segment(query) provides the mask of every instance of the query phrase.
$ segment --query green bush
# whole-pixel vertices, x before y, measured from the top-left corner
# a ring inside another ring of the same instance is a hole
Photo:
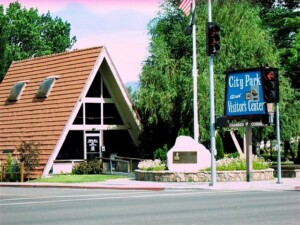
[[[159,148],[154,151],[154,159],[159,159],[163,162],[166,162],[167,161],[167,157],[168,147],[166,143],[162,148]]]
[[[72,174],[82,175],[83,174],[98,174],[102,172],[103,166],[102,162],[99,161],[101,160],[94,160],[90,161],[83,161],[78,163],[74,165],[72,170]]]
[[[225,158],[224,157],[224,148],[222,139],[218,132],[216,134],[216,146],[217,154],[216,158],[217,160]]]
[[[5,172],[4,170],[5,174],[3,178],[3,181],[8,182],[15,182],[20,181],[20,163],[16,160],[12,160],[11,154],[9,154],[6,159]]]
[[[188,128],[180,128],[178,132],[178,136],[183,136],[181,135],[186,136],[190,136],[190,133]]]
[[[99,160],[91,160],[93,161],[88,161],[88,163],[89,163],[91,167],[91,171],[90,174],[98,174],[102,172],[103,170],[103,163]]]
[[[234,152],[236,153],[230,153],[225,155],[226,158],[239,158],[240,156],[239,152]]]

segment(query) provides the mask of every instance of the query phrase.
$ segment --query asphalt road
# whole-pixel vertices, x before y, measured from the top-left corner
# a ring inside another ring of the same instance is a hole
[[[300,191],[248,191],[190,190],[146,191],[99,190],[40,188],[14,188],[0,187],[0,224],[3,225],[62,225],[74,225],[78,224],[83,225],[93,224],[110,225],[120,224],[125,225],[166,225],[164,224],[175,225],[221,224],[257,225],[261,224],[266,225],[270,224],[291,225],[299,224],[300,218]]]

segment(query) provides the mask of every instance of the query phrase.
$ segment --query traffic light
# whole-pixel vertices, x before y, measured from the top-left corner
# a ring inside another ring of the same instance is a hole
[[[266,68],[262,70],[262,82],[264,94],[264,99],[266,103],[278,103],[279,101],[279,80],[278,69],[270,68]]]
[[[206,27],[206,32],[207,50],[207,55],[209,56],[213,56],[220,52],[220,37],[219,35],[220,27],[217,23],[211,22],[207,22]]]
[[[216,119],[215,128],[223,128],[228,126],[228,121],[226,116],[217,116]]]

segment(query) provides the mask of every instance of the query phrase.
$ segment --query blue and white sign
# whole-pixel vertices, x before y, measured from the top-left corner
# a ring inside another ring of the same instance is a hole
[[[263,89],[262,85],[261,72],[258,68],[254,70],[244,71],[238,71],[228,72],[226,78],[226,85],[225,108],[225,114],[227,117],[246,116],[257,115],[261,115],[266,113],[266,109],[263,94]]]

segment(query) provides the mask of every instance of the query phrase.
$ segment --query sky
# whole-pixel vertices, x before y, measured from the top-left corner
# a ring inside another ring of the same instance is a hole
[[[150,40],[148,34],[147,25],[151,20],[157,16],[162,0],[17,0],[23,6],[28,9],[32,7],[38,9],[39,13],[45,13],[49,11],[53,18],[57,16],[71,24],[71,36],[76,36],[77,41],[72,49],[80,49],[105,45],[124,84],[134,81],[138,81],[142,65],[148,54],[148,45]],[[0,0],[0,4],[7,8],[9,4],[16,1],[16,0]]]

